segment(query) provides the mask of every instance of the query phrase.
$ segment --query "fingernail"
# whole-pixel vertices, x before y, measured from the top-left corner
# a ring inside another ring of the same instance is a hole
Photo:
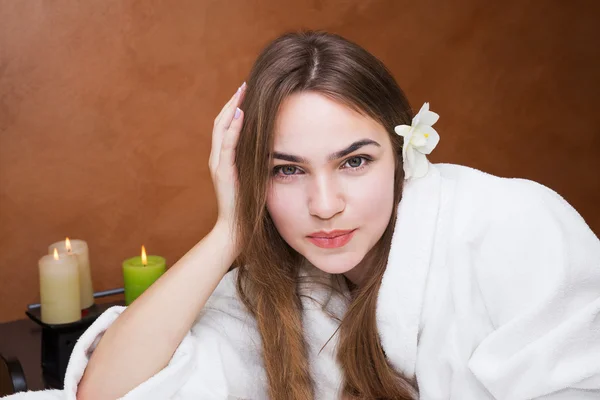
[[[240,117],[241,113],[241,112],[240,108],[236,107],[236,110],[234,115],[234,119],[238,119]]]
[[[240,94],[245,87],[245,82],[239,87],[238,88],[235,95],[237,97],[239,97]]]

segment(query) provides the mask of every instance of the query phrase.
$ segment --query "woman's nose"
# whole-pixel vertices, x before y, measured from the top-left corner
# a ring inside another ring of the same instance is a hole
[[[330,219],[345,209],[345,202],[339,187],[334,180],[329,177],[322,176],[314,179],[309,188],[308,199],[308,206],[310,214],[324,220]]]

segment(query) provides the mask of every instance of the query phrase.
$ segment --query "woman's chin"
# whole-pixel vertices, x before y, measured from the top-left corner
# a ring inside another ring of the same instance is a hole
[[[344,253],[346,254],[341,254],[325,256],[305,255],[305,258],[315,267],[324,272],[331,274],[344,274],[356,267],[360,262],[364,256],[361,256],[355,253]]]

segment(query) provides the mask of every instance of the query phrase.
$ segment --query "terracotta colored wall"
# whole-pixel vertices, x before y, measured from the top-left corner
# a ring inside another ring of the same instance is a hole
[[[269,0],[241,1],[136,1],[57,2],[0,1],[0,322],[24,317],[25,304],[38,301],[37,262],[49,244],[66,236],[88,240],[96,291],[121,286],[120,260],[137,254],[143,242],[151,253],[166,256],[171,265],[208,232],[216,218],[216,205],[207,166],[212,119],[244,78],[260,48],[283,31],[304,27],[325,29],[342,34],[368,48],[388,65],[417,109],[426,100],[442,116],[437,126],[442,138],[431,161],[462,163],[500,175],[528,177],[554,188],[576,207],[596,232],[600,234],[600,131],[600,79],[598,2],[505,1],[492,3],[473,0],[447,1],[287,1]]]

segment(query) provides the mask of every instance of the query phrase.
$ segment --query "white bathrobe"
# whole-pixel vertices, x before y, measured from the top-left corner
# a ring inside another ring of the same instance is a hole
[[[383,347],[392,365],[408,376],[417,376],[421,399],[481,400],[486,399],[600,399],[600,242],[581,217],[566,201],[550,189],[531,181],[496,177],[467,167],[434,163],[425,177],[406,182],[387,266],[378,299],[377,320]],[[167,399],[267,399],[267,383],[260,354],[260,339],[255,323],[236,296],[234,271],[225,276],[166,367],[123,397],[128,400]],[[337,324],[315,301],[304,298],[304,323],[317,399],[338,399],[342,375],[335,359],[336,335],[320,353],[321,348],[335,331]],[[66,374],[64,391],[47,391],[18,394],[10,399],[74,399],[90,353],[103,333],[125,308],[113,307],[105,312],[81,337],[74,349]],[[332,312],[342,315],[347,304],[341,296],[334,296],[328,305]],[[326,291],[317,286],[305,288],[317,299],[326,299]]]

